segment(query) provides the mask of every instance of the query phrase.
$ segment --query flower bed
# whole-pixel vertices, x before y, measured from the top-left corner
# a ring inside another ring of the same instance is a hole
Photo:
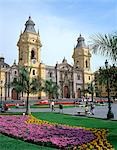
[[[10,136],[19,138],[25,141],[29,141],[37,144],[42,145],[59,148],[60,149],[76,149],[78,148],[82,150],[87,149],[101,149],[99,148],[106,149],[104,148],[112,149],[112,146],[107,142],[106,137],[106,130],[94,129],[89,129],[77,127],[74,127],[50,123],[46,121],[39,120],[35,118],[32,116],[0,116],[0,133],[6,134]]]

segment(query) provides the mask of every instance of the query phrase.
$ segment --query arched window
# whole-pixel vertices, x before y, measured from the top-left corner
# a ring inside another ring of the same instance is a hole
[[[35,70],[33,70],[33,75],[35,75]]]
[[[51,71],[50,74],[50,78],[52,78],[53,73]]]
[[[14,71],[15,76],[17,73],[17,71]]]
[[[31,59],[34,59],[35,57],[35,53],[33,49],[31,52]]]
[[[90,77],[89,75],[89,79],[90,81]]]
[[[78,80],[80,80],[80,75],[77,75]]]
[[[88,64],[87,59],[85,63],[86,63],[86,68],[88,68]]]

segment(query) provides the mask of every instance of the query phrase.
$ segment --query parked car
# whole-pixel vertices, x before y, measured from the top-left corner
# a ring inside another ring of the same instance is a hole
[[[49,101],[47,100],[44,100],[40,101],[40,104],[49,104]]]

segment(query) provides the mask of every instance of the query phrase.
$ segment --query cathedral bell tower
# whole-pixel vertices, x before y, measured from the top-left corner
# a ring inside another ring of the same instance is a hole
[[[86,45],[85,43],[85,39],[81,36],[81,33],[77,40],[77,44],[75,48],[74,49],[74,50],[72,58],[74,59],[74,65],[77,67],[86,71],[86,70],[89,71],[90,71],[90,61],[91,55],[89,49]]]
[[[20,34],[20,36],[19,40],[17,44],[19,52],[18,65],[21,66],[25,66],[31,68],[32,68],[31,71],[30,75],[31,77],[38,76],[42,79],[45,79],[45,65],[41,63],[41,57],[40,53],[42,45],[40,39],[39,31],[38,34],[34,28],[35,24],[32,20],[30,16],[29,15],[29,19],[28,19],[25,24],[25,28],[23,32],[23,33]],[[46,95],[42,92],[38,94],[38,97],[43,97]]]
[[[30,66],[36,68],[38,68],[40,63],[40,49],[42,45],[41,44],[39,33],[36,33],[34,26],[35,26],[35,25],[30,16],[29,15],[29,19],[26,21],[25,26],[24,32],[20,34],[20,37],[18,42],[17,45],[19,49],[19,57],[18,64],[21,65],[26,66]]]
[[[84,37],[81,36],[81,33],[79,37],[78,36],[76,47],[75,45],[73,55],[72,57],[74,61],[74,68],[78,68],[82,70],[83,78],[83,83],[84,85],[83,86],[85,90],[87,87],[87,85],[89,82],[90,84],[93,79],[93,75],[91,71],[90,62],[91,54],[89,48],[86,46]]]

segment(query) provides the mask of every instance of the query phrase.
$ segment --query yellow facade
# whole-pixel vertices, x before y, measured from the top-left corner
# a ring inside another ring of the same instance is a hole
[[[0,71],[0,96],[1,98],[5,97],[5,71],[6,70],[2,69]]]
[[[45,70],[44,72],[45,65],[43,64],[41,64],[41,49],[42,45],[40,39],[39,33],[36,33],[35,28],[34,30],[34,25],[35,25],[33,21],[32,22],[31,17],[29,17],[29,18],[25,25],[26,26],[24,32],[22,33],[21,34],[18,42],[17,45],[19,49],[19,56],[18,63],[19,67],[21,65],[26,66],[32,69],[31,70],[30,76],[32,77],[37,76],[41,78],[41,79],[45,79]],[[42,92],[37,94],[36,93],[35,97],[44,97],[45,95],[46,94]],[[35,96],[30,94],[30,97],[34,97]]]
[[[72,57],[74,60],[74,65],[80,69],[82,70],[83,74],[84,89],[88,88],[87,87],[87,84],[91,83],[94,79],[93,73],[91,71],[90,61],[91,55],[89,48],[85,45],[85,39],[80,35],[77,41],[77,44],[75,48],[74,49],[73,55]]]
[[[56,82],[58,82],[58,86],[61,82],[60,81],[59,75],[61,75],[60,68],[59,68],[57,72],[54,69],[56,68],[53,66],[48,68],[43,64],[41,62],[41,48],[42,46],[39,33],[36,32],[34,27],[35,25],[30,16],[29,18],[25,24],[25,28],[23,32],[21,33],[17,44],[18,48],[18,66],[25,66],[31,68],[30,76],[32,77],[36,76],[44,80],[48,80],[51,78],[49,77],[48,76],[48,72],[50,72],[54,75],[51,75],[54,77],[53,81]],[[84,38],[80,35],[77,41],[79,41],[74,49],[73,55],[72,57],[74,61],[74,66],[71,66],[71,68],[73,68],[72,76],[70,70],[69,72],[70,74],[66,76],[68,76],[73,77],[72,84],[70,83],[73,90],[71,95],[76,95],[75,98],[77,98],[77,93],[78,89],[83,90],[87,88],[87,84],[92,82],[93,80],[93,74],[91,71],[90,61],[91,55],[88,47],[85,45]],[[34,94],[30,94],[30,100],[31,98],[33,99],[38,97],[42,98],[46,97],[46,94],[44,92],[40,92],[40,93],[33,95]],[[1,70],[0,79],[1,80],[5,81],[5,74],[4,76]],[[9,98],[12,98],[14,93],[13,89],[11,89]],[[12,68],[14,67],[11,67],[12,72],[11,74],[17,71]],[[66,85],[64,89],[63,87],[61,93],[63,93],[66,89]],[[64,66],[63,73],[64,71],[66,62],[65,64],[65,61],[62,65]],[[76,81],[77,79],[79,75],[81,77],[80,80]],[[65,81],[65,86],[68,81],[66,79]],[[78,68],[79,68],[77,72],[77,68],[75,71],[75,67]],[[22,95],[25,97],[26,97],[26,95]],[[16,95],[16,99],[18,98]],[[15,73],[14,77],[16,75]],[[58,76],[58,81],[57,79]]]

